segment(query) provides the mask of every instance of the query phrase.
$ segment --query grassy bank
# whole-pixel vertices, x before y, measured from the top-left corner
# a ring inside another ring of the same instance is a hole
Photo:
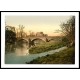
[[[60,42],[54,41],[56,42],[46,42],[42,44],[40,44],[31,48],[30,48],[29,52],[31,53],[29,54],[35,54],[48,51],[51,50],[53,50],[59,48],[66,45],[64,44],[66,43]]]
[[[51,55],[46,55],[48,56],[42,57],[40,59],[40,57],[36,59],[35,59],[28,64],[74,64],[75,62],[75,51],[74,47],[70,47],[72,48],[68,48],[64,50]]]

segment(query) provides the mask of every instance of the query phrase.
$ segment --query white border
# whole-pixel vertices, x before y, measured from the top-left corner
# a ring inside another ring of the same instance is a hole
[[[78,68],[79,66],[79,13],[77,12],[1,12],[1,68]],[[75,43],[76,41],[75,48],[75,64],[74,65],[70,65],[62,64],[64,65],[59,64],[55,65],[56,64],[35,64],[37,65],[33,64],[5,64],[5,35],[4,37],[5,33],[5,16],[15,16],[13,15],[20,16],[75,16],[75,27],[76,25],[75,30]]]

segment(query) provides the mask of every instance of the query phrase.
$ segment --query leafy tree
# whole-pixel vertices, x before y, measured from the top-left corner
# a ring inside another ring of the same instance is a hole
[[[16,33],[10,30],[6,30],[5,33],[5,39],[6,43],[14,43],[16,40]]]

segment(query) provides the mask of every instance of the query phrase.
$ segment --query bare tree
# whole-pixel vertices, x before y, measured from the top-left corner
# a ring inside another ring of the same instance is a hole
[[[23,36],[23,32],[24,26],[23,25],[19,25],[20,35],[21,39]]]
[[[72,16],[65,24],[64,22],[60,25],[62,30],[61,30],[64,35],[64,37],[65,35],[68,40],[69,44],[73,45],[74,43],[75,45],[75,16]]]

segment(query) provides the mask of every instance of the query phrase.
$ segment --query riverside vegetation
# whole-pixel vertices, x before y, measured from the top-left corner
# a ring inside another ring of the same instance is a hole
[[[68,48],[59,52],[49,55],[43,56],[44,57],[39,57],[36,59],[35,59],[29,63],[27,64],[75,64],[75,51],[74,47],[69,47],[71,48]]]
[[[64,36],[63,41],[62,41],[58,43],[59,42],[55,43],[57,42],[53,43],[49,43],[42,46],[42,49],[41,46],[37,47],[36,46],[31,49],[30,52],[34,54],[34,53],[38,53],[48,51],[53,49],[53,50],[66,45],[67,47],[67,49],[61,51],[53,54],[42,57],[40,57],[36,59],[35,59],[27,64],[75,64],[75,16],[72,16],[70,19],[65,22],[64,22],[59,26],[61,26],[61,30],[58,30],[62,32]]]
[[[51,50],[52,50],[65,46],[67,44],[65,42],[57,41],[51,41],[53,42],[48,42],[34,46],[35,47],[30,48],[29,52],[31,53],[29,54],[35,54],[45,52]]]

